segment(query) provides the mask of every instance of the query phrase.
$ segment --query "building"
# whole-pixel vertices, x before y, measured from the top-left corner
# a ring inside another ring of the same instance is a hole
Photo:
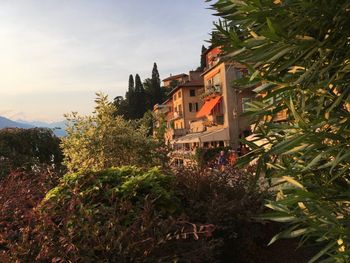
[[[236,80],[248,73],[246,67],[238,63],[222,61],[220,55],[222,53],[219,47],[210,48],[206,53],[206,69],[202,74],[204,82],[204,92],[201,96],[202,104],[194,119],[190,124],[190,133],[177,139],[174,143],[183,148],[230,146],[233,148],[239,148],[239,141],[240,137],[249,135],[250,127],[249,119],[241,114],[248,109],[248,104],[256,94],[251,90],[242,90],[232,84]]]
[[[189,75],[185,74],[181,74],[172,76],[181,81],[168,93],[169,99],[160,105],[155,105],[153,110],[156,115],[164,117],[167,127],[165,134],[165,141],[167,145],[173,146],[175,140],[180,137],[185,135],[190,132],[190,122],[197,120],[196,115],[202,105],[200,97],[204,90],[204,86],[202,72],[194,71],[190,71]],[[170,81],[168,77],[165,81]],[[160,124],[157,122],[156,126]]]
[[[176,87],[178,85],[187,82],[189,79],[189,75],[182,73],[183,74],[171,75],[163,80],[163,86],[167,89],[172,89]]]

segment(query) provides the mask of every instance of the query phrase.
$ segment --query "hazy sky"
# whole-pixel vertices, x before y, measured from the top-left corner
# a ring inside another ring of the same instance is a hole
[[[157,62],[161,78],[165,78],[170,74],[185,73],[199,66],[201,45],[208,39],[214,18],[204,0],[20,0],[0,0],[0,115],[16,119],[56,121],[63,119],[62,114],[75,110],[84,115],[91,111],[95,92],[101,91],[109,95],[110,99],[125,94],[129,74],[139,73],[142,79],[150,77],[153,63]]]

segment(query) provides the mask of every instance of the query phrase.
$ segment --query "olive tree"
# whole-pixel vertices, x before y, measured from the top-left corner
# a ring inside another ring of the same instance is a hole
[[[250,69],[250,76],[243,82],[237,83],[244,87],[254,88],[259,98],[251,104],[251,114],[256,120],[255,138],[266,140],[266,147],[260,147],[253,142],[247,142],[253,151],[241,160],[243,163],[258,157],[257,175],[263,174],[278,185],[275,199],[268,201],[267,206],[273,210],[265,218],[288,224],[286,230],[273,238],[272,243],[279,238],[289,238],[300,237],[302,242],[309,241],[320,244],[323,248],[309,262],[350,262],[350,205],[349,201],[350,193],[350,113],[350,0],[330,1],[290,0],[220,0],[212,3],[212,7],[221,18],[213,35],[214,44],[222,46],[228,60],[240,61]],[[278,123],[274,121],[276,115],[284,109],[288,112],[287,121]]]

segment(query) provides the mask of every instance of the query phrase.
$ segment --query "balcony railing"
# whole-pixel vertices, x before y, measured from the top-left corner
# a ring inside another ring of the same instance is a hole
[[[208,97],[211,96],[217,95],[222,93],[222,85],[220,84],[217,84],[215,85],[206,86],[205,88],[205,92],[200,95],[200,98],[203,99]]]
[[[174,112],[173,114],[173,118],[171,119],[176,119],[184,117],[183,116],[183,112]]]
[[[184,129],[173,129],[173,135],[176,136],[182,136],[186,135],[186,130]]]

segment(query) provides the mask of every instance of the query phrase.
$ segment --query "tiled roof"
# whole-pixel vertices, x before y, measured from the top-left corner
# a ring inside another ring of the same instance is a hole
[[[163,79],[163,81],[167,81],[179,78],[189,76],[187,74],[183,73],[181,74],[179,74],[167,77],[168,78]]]
[[[200,87],[204,86],[204,81],[188,81],[183,83],[182,83],[177,86],[170,91],[168,95],[169,96],[170,96],[175,92],[181,88],[190,87]]]

